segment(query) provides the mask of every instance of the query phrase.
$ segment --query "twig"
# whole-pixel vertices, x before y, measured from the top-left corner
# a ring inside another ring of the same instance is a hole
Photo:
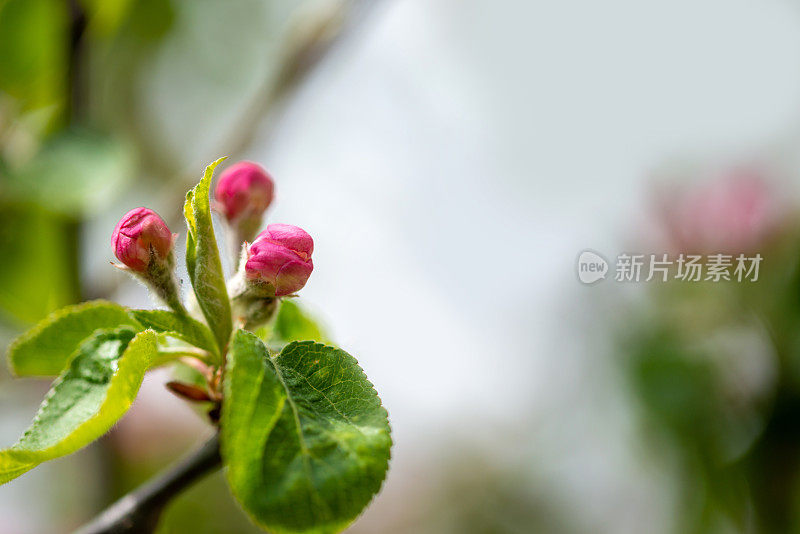
[[[335,9],[322,13],[308,14],[303,23],[296,22],[293,34],[286,46],[275,77],[268,76],[254,98],[242,113],[223,145],[221,153],[236,159],[248,149],[257,135],[259,128],[268,118],[265,138],[271,138],[297,91],[316,68],[329,56],[336,46],[341,44],[359,28],[363,27],[367,18],[380,3],[376,0],[346,0]]]
[[[94,519],[76,531],[75,534],[149,534],[155,531],[159,518],[166,505],[176,496],[203,476],[221,467],[221,458],[219,452],[219,438],[216,434],[199,449],[162,475],[148,482],[113,504]]]
[[[275,75],[268,75],[233,126],[215,154],[229,156],[229,162],[240,159],[251,146],[258,134],[262,133],[264,145],[269,143],[281,121],[282,117],[298,94],[298,90],[321,63],[340,45],[365,25],[366,21],[380,3],[378,0],[347,0],[340,5],[338,11],[323,14],[317,17],[302,31],[297,27],[291,43],[286,44]],[[185,190],[197,182],[198,170],[193,164],[189,169],[172,168],[164,175],[172,177],[157,195],[164,198],[181,200],[185,195]],[[167,222],[178,223],[182,221],[172,219]]]
[[[81,78],[83,63],[82,51],[85,32],[87,25],[87,18],[86,13],[80,3],[76,0],[67,0],[67,6],[70,15],[69,32],[69,41],[67,71],[67,88],[68,92],[64,110],[65,122],[68,126],[80,121],[83,117],[85,110],[85,99],[83,93],[84,88]]]

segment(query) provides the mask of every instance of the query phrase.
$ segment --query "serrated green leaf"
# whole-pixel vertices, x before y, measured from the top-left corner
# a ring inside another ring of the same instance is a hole
[[[230,304],[212,222],[209,197],[212,176],[215,167],[226,158],[223,157],[207,166],[203,177],[196,187],[187,193],[184,211],[188,229],[186,251],[186,265],[198,303],[215,337],[221,353],[227,345],[232,329]]]
[[[207,326],[192,318],[187,315],[165,310],[130,310],[131,315],[145,327],[178,339],[207,351],[216,362],[221,361],[219,351],[214,336]]]
[[[109,301],[97,300],[78,305],[65,307],[53,313],[14,341],[8,350],[9,365],[13,373],[19,376],[55,376],[62,372],[72,356],[81,343],[94,332],[101,329],[109,329],[124,325],[141,328],[139,324],[130,316],[125,308]]]
[[[32,424],[15,445],[0,452],[0,483],[8,482],[43,462],[75,452],[105,434],[130,407],[137,393],[152,357],[156,352],[156,333],[148,330],[136,334],[132,328],[122,328],[97,332],[82,344],[69,366],[54,383],[42,404]]]
[[[329,340],[317,322],[298,304],[293,300],[283,299],[269,337],[270,346],[275,345],[281,346],[293,341],[315,341],[323,343],[329,342]]]
[[[387,414],[373,388],[354,358],[341,350],[313,342],[292,342],[273,360],[260,338],[239,329],[231,344],[224,381],[224,398],[221,425],[221,448],[232,493],[256,523],[274,533],[334,533],[343,529],[360,514],[380,488],[388,468],[391,440]]]

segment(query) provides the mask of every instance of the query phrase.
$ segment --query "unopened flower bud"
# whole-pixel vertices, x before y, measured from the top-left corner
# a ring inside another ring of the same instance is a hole
[[[124,264],[128,271],[141,279],[166,303],[176,311],[185,311],[180,301],[178,288],[174,273],[175,261],[172,248],[177,234],[172,234],[163,219],[152,210],[141,207],[130,211],[121,219],[115,228],[112,237],[112,246],[115,256]]]
[[[147,270],[151,262],[166,262],[171,254],[174,238],[164,221],[152,210],[141,207],[130,211],[121,219],[115,228],[112,237],[112,245],[116,257],[125,265],[132,270],[138,272],[143,272]]]
[[[313,252],[313,240],[306,232],[297,227],[284,224],[271,224],[257,238],[253,244],[244,246],[239,270],[229,283],[229,293],[232,298],[234,317],[247,329],[253,329],[271,320],[277,311],[279,298],[299,291],[306,283],[313,269],[311,256]]]
[[[241,242],[252,240],[260,225],[264,213],[273,200],[274,190],[274,183],[269,174],[258,164],[246,161],[242,161],[228,168],[222,173],[215,189],[215,197],[217,208],[225,217],[229,223],[237,232]]]
[[[272,296],[285,296],[299,291],[306,283],[313,269],[311,256],[313,252],[313,241],[310,235],[298,227],[284,224],[271,224],[260,234],[249,248],[245,265],[245,275],[248,280],[269,286]]]

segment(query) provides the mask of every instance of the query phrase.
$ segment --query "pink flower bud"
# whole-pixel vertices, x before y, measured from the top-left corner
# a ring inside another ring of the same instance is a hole
[[[137,272],[143,272],[147,270],[153,258],[162,263],[169,259],[173,245],[174,237],[163,220],[152,210],[141,207],[129,211],[119,222],[115,228],[112,237],[112,247],[117,258],[130,269]]]
[[[275,291],[274,295],[279,297],[297,292],[305,285],[313,269],[313,264],[311,258],[313,251],[313,241],[310,235],[298,227],[284,224],[270,224],[256,239],[247,251],[247,259],[245,265],[245,273],[248,280],[269,284]]]
[[[260,165],[246,161],[242,161],[228,168],[222,173],[215,189],[215,198],[221,211],[230,222],[243,217],[260,217],[273,201],[274,183],[269,174]]]

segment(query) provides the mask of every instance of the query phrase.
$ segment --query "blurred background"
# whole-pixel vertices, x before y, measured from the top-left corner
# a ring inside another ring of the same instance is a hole
[[[800,49],[800,5],[791,0],[629,0],[540,2],[469,0],[0,0],[0,341],[3,345],[56,307],[103,297],[136,306],[153,306],[144,289],[111,267],[110,234],[120,215],[141,204],[157,210],[183,239],[182,198],[207,163],[222,155],[261,162],[275,177],[277,198],[268,221],[299,224],[315,237],[315,271],[301,297],[340,346],[357,357],[389,410],[395,441],[389,475],[380,495],[348,532],[428,534],[800,532]],[[150,373],[132,410],[107,437],[77,454],[53,461],[0,488],[0,534],[68,532],[204,440],[212,430],[189,407],[164,389],[169,371]],[[583,249],[597,250],[613,263],[619,253],[759,253],[764,258],[758,282],[602,282],[582,286],[576,275],[576,258]],[[189,490],[165,512],[161,533],[255,533],[217,473]],[[0,442],[11,445],[28,424],[49,384],[17,379],[0,370]]]

